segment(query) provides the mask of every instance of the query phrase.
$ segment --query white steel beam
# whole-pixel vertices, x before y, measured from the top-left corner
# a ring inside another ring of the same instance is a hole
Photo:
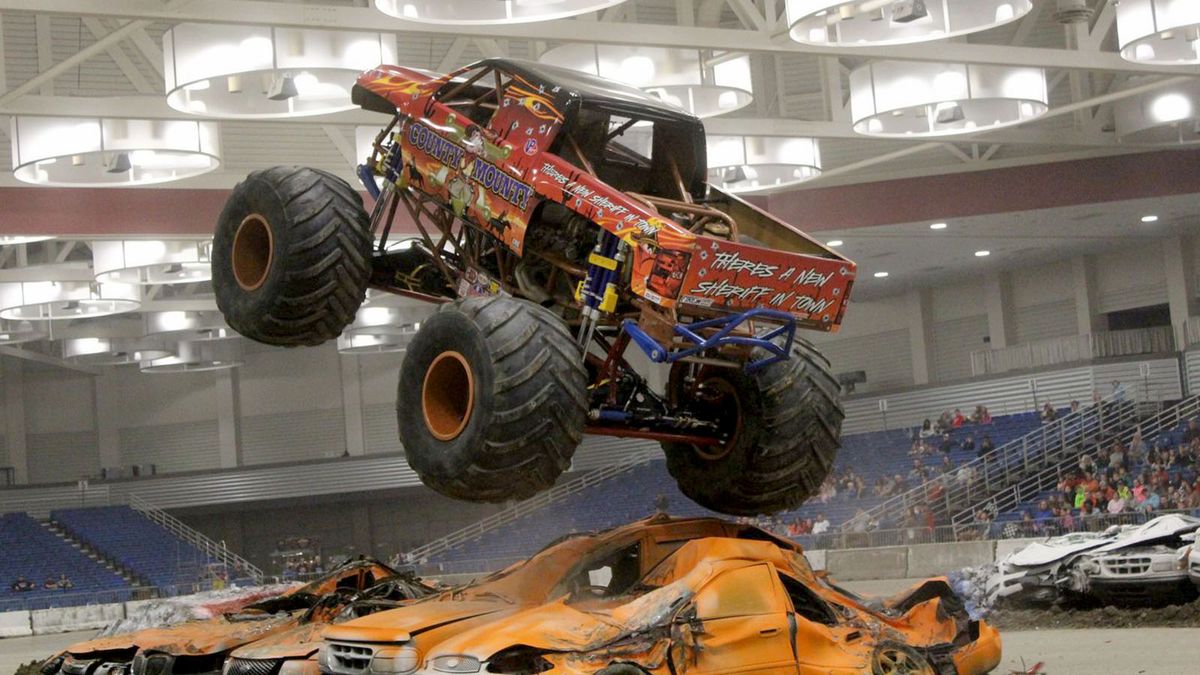
[[[97,54],[106,50],[112,45],[117,43],[135,30],[149,25],[149,21],[130,21],[99,39],[94,43],[60,62],[42,70],[39,74],[22,84],[9,90],[0,97],[0,108],[21,97],[53,81],[56,77]],[[75,103],[75,108],[78,104],[78,98]]]
[[[106,51],[133,86],[141,93],[146,94],[153,93],[156,89],[142,74],[132,61],[121,48],[119,44],[113,44]],[[84,17],[82,20],[85,26],[95,39],[105,38],[109,31],[103,25],[99,19],[92,17]]]
[[[164,73],[163,53],[159,44],[152,40],[146,32],[144,28],[133,31],[129,36],[131,41],[148,63],[161,77]]]
[[[0,0],[0,10],[132,18],[169,22],[231,23],[372,31],[380,30],[475,37],[678,47],[739,51],[793,52],[901,60],[957,62],[1119,72],[1200,75],[1200,66],[1168,66],[1128,62],[1115,53],[1084,53],[1068,50],[947,42],[910,45],[856,47],[852,50],[832,46],[802,45],[785,38],[775,39],[768,32],[706,27],[674,27],[665,31],[661,25],[568,20],[484,26],[437,25],[386,17],[372,8],[289,4],[259,0],[210,0],[180,4],[165,4],[159,0]]]
[[[3,16],[0,16],[0,91],[4,91],[7,90],[5,47],[3,28]]]
[[[53,64],[51,25],[51,16],[38,14],[35,18],[35,42],[38,67],[38,71],[47,71]],[[48,79],[40,83],[40,93],[44,95],[54,95],[54,89],[52,80]]]

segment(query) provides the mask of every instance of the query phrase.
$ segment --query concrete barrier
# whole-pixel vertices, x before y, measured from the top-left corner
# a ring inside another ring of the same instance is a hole
[[[967,567],[972,567],[993,562],[995,558],[995,546],[993,541],[974,541],[949,543],[915,545],[908,547],[907,564],[907,578],[919,578],[942,575]]]
[[[30,611],[20,611],[4,612],[0,613],[0,637],[24,637],[33,635],[30,613]]]
[[[117,620],[124,618],[124,607],[122,603],[80,606],[30,611],[33,634],[37,635],[85,630],[100,629]]]
[[[827,569],[826,561],[827,561],[825,550],[805,550],[804,554],[813,570],[822,570]]]
[[[831,550],[825,552],[826,568],[834,579],[850,581],[905,578],[907,574],[909,547],[898,546],[863,549]]]
[[[995,542],[995,561],[998,562],[1002,560],[1012,553],[1023,548],[1032,543],[1046,540],[1044,538],[1025,538],[1021,539],[1016,539],[1000,540]]]

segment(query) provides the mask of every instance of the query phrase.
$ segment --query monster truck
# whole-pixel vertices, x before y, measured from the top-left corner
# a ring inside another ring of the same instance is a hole
[[[843,413],[838,383],[824,357],[796,329],[834,330],[841,324],[856,265],[794,228],[707,182],[704,129],[698,119],[642,91],[566,69],[509,59],[488,59],[440,77],[401,67],[383,66],[360,75],[351,95],[360,107],[392,116],[357,173],[375,203],[369,215],[355,189],[332,174],[310,168],[280,167],[254,172],[235,188],[219,218],[212,259],[217,302],[230,326],[251,339],[276,346],[316,345],[334,338],[353,320],[369,287],[441,305],[412,338],[400,369],[397,403],[399,431],[408,462],[426,485],[451,497],[475,501],[521,500],[548,488],[566,468],[585,433],[659,441],[682,492],[704,507],[734,515],[768,513],[796,506],[818,489],[835,459]]]

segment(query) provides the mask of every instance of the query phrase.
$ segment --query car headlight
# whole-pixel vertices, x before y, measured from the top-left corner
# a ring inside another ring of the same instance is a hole
[[[171,656],[164,654],[154,654],[146,656],[144,670],[142,673],[135,673],[135,675],[168,675],[171,671]]]
[[[1151,564],[1151,572],[1168,572],[1174,570],[1176,567],[1174,560],[1166,559],[1168,560],[1154,560]]]
[[[453,673],[457,674],[470,673],[476,673],[480,671],[482,666],[480,660],[474,657],[465,655],[447,655],[445,656],[439,656],[431,659],[431,665],[434,670],[445,673]]]
[[[329,673],[331,672],[329,660],[329,650],[327,645],[324,645],[318,649],[317,659],[318,667],[322,673]]]
[[[416,670],[420,663],[420,656],[418,651],[411,647],[384,647],[376,650],[370,665],[370,672],[382,675],[393,675],[410,673]]]

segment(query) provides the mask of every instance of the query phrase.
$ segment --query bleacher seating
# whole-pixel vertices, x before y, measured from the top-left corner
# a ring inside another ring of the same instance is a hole
[[[0,514],[0,578],[3,582],[0,593],[4,605],[20,602],[23,606],[38,607],[68,605],[93,600],[97,592],[111,592],[110,602],[129,600],[130,587],[124,578],[54,534],[25,513]],[[60,574],[66,574],[74,586],[69,590],[43,590],[42,583],[49,578],[58,578]],[[13,591],[10,587],[21,575],[38,586],[36,591]]]
[[[693,503],[679,491],[663,460],[655,460],[603,483],[574,494],[565,500],[484,534],[477,539],[437,556],[429,562],[440,564],[445,571],[471,567],[462,563],[488,560],[491,567],[529,555],[564,534],[602,529],[650,515],[657,495],[668,497],[668,512],[675,516],[717,515]],[[862,498],[841,494],[824,503],[814,498],[799,508],[778,517],[785,522],[825,514],[834,528],[851,518],[860,509],[867,509],[880,503],[885,498],[872,495],[871,487],[877,478],[899,474],[907,478],[913,459],[908,453],[912,443],[910,429],[898,429],[845,436],[835,464],[835,471],[851,467],[867,483]],[[955,465],[976,459],[977,451],[961,449],[961,442],[969,434],[973,434],[977,445],[985,434],[990,436],[996,448],[1039,427],[1040,421],[1035,412],[996,417],[987,425],[968,425],[951,432],[953,447],[951,458]],[[941,452],[922,458],[927,467],[941,462]]]
[[[1015,536],[1028,534],[1019,529],[1005,528],[1005,524],[1022,521],[1025,512],[1029,512],[1032,516],[1037,513],[1039,502],[1050,499],[1057,493],[1051,490],[1042,492],[1033,497],[1018,504],[1015,508],[997,513],[991,527],[991,536],[1004,536],[1005,532],[1010,532]],[[1183,443],[1187,424],[1185,420],[1175,427],[1160,434],[1155,438],[1143,438],[1148,450],[1152,448],[1167,449],[1176,448]],[[1193,482],[1200,473],[1200,463],[1189,468],[1173,467],[1167,472],[1172,480],[1180,477]],[[1139,476],[1150,468],[1148,461],[1144,460],[1140,463],[1126,466],[1129,476]],[[1092,525],[1093,529],[1106,524],[1108,520],[1125,522],[1120,518],[1106,518],[1104,512],[1096,512],[1096,524]],[[1075,510],[1074,515],[1078,516],[1079,512]],[[1085,527],[1081,522],[1079,528]]]
[[[51,513],[51,519],[73,536],[86,543],[150,583],[166,591],[177,585],[196,583],[201,570],[209,561],[198,549],[176,537],[170,532],[128,506],[112,506],[95,508],[58,510]]]

